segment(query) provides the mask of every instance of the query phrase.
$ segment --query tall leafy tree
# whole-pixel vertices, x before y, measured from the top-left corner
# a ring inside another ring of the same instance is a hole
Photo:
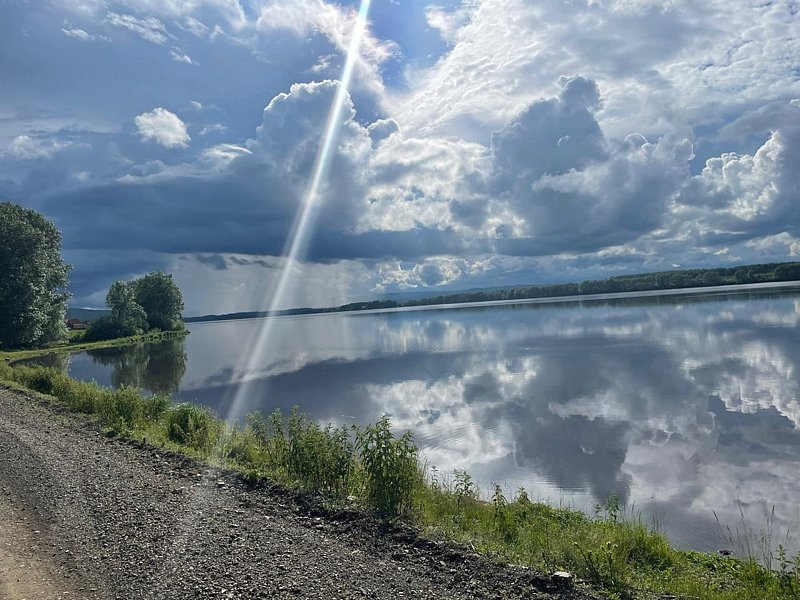
[[[106,298],[106,304],[111,310],[112,318],[123,331],[123,335],[138,335],[148,328],[147,314],[144,309],[136,300],[134,282],[116,281],[110,288]]]
[[[181,318],[184,307],[182,295],[180,290],[173,280],[172,276],[161,272],[153,272],[131,282],[135,293],[135,300],[146,312],[149,328],[158,328],[164,330],[177,329],[181,328]]]
[[[64,321],[68,296],[66,289],[69,267],[61,258],[61,235],[55,225],[39,213],[8,202],[0,203],[0,347],[11,348],[37,346],[64,338],[67,334]]]

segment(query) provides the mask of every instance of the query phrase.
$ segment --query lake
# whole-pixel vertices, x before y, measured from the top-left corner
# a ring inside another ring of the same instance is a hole
[[[649,523],[656,523],[678,546],[702,550],[730,549],[758,554],[759,536],[797,550],[800,527],[800,345],[800,289],[757,289],[698,294],[430,310],[332,314],[274,318],[265,361],[249,367],[250,342],[266,321],[261,319],[191,324],[187,339],[40,359],[66,368],[72,376],[109,385],[128,384],[209,406],[228,419],[242,418],[248,411],[299,408],[321,423],[371,422],[388,413],[396,430],[411,430],[426,459],[446,478],[455,469],[467,469],[487,494],[495,481],[510,495],[523,485],[532,498],[589,511],[613,494]]]

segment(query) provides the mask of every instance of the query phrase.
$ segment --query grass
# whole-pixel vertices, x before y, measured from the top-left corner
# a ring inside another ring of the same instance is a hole
[[[156,331],[134,336],[91,342],[82,342],[82,331],[71,331],[67,341],[55,344],[42,348],[0,351],[0,363],[5,362],[10,363],[55,353],[69,353],[101,348],[119,347],[144,342],[163,341],[183,337],[189,333],[185,330],[179,331]]]
[[[53,396],[74,411],[94,415],[110,435],[126,435],[238,470],[248,477],[264,477],[293,487],[320,492],[332,502],[354,501],[386,518],[401,517],[419,527],[425,535],[464,543],[499,561],[529,566],[548,572],[566,570],[589,582],[613,599],[672,597],[703,600],[787,600],[800,598],[800,560],[789,558],[781,547],[770,559],[775,569],[767,569],[754,558],[736,558],[672,549],[665,537],[637,519],[625,514],[613,497],[593,515],[532,502],[522,488],[510,498],[496,485],[489,501],[481,498],[468,472],[457,471],[445,482],[436,470],[421,464],[411,434],[395,437],[386,418],[371,426],[345,428],[321,427],[296,410],[287,418],[280,413],[249,415],[243,424],[229,425],[204,408],[190,404],[174,404],[165,396],[142,397],[136,389],[128,387],[113,390],[71,379],[61,372],[44,368],[14,367],[0,363],[0,378],[16,386]]]

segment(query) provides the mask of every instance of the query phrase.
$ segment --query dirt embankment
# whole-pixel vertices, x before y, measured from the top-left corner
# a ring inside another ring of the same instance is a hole
[[[313,497],[266,485],[252,487],[230,473],[215,471],[194,460],[139,444],[105,438],[85,419],[61,410],[58,406],[0,387],[0,599],[111,598],[301,598],[330,600],[352,598],[505,598],[590,600],[599,597],[572,587],[564,588],[525,569],[499,566],[467,550],[422,539],[406,528],[385,525],[356,511],[327,511]]]

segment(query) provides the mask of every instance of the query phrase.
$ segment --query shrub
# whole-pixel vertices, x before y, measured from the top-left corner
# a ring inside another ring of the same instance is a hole
[[[85,332],[83,339],[84,342],[92,342],[131,336],[137,334],[137,330],[132,327],[127,327],[110,316],[104,316],[93,322],[89,328]]]
[[[211,453],[215,446],[220,433],[220,425],[208,410],[189,403],[182,403],[171,408],[163,415],[168,438],[174,442],[184,445],[206,454]]]
[[[168,410],[172,403],[169,397],[161,394],[156,394],[148,398],[145,398],[143,404],[143,411],[145,419],[152,421],[156,421]]]
[[[385,516],[395,516],[410,512],[415,486],[420,480],[417,458],[417,449],[414,445],[412,435],[408,432],[399,438],[395,438],[391,432],[389,418],[384,416],[378,422],[359,431],[357,435],[357,444],[366,479],[366,496],[369,503]]]
[[[309,419],[295,408],[289,419],[287,431],[286,460],[287,474],[305,488],[344,496],[348,488],[349,477],[353,467],[353,447],[346,429],[335,429],[330,425],[323,429]]]
[[[144,400],[139,393],[138,389],[132,386],[123,386],[107,395],[106,400],[101,408],[101,417],[106,423],[118,425],[121,432],[133,427],[140,423],[144,418]]]
[[[57,397],[72,409],[87,414],[101,413],[102,406],[108,402],[108,397],[113,393],[100,387],[93,383],[74,380],[59,370],[41,367],[14,367],[12,376],[15,381],[32,390]]]
[[[288,443],[285,433],[284,420],[280,410],[276,410],[266,418],[261,412],[254,412],[247,415],[247,427],[264,451],[267,467],[285,473],[286,469],[286,456],[288,452]]]

